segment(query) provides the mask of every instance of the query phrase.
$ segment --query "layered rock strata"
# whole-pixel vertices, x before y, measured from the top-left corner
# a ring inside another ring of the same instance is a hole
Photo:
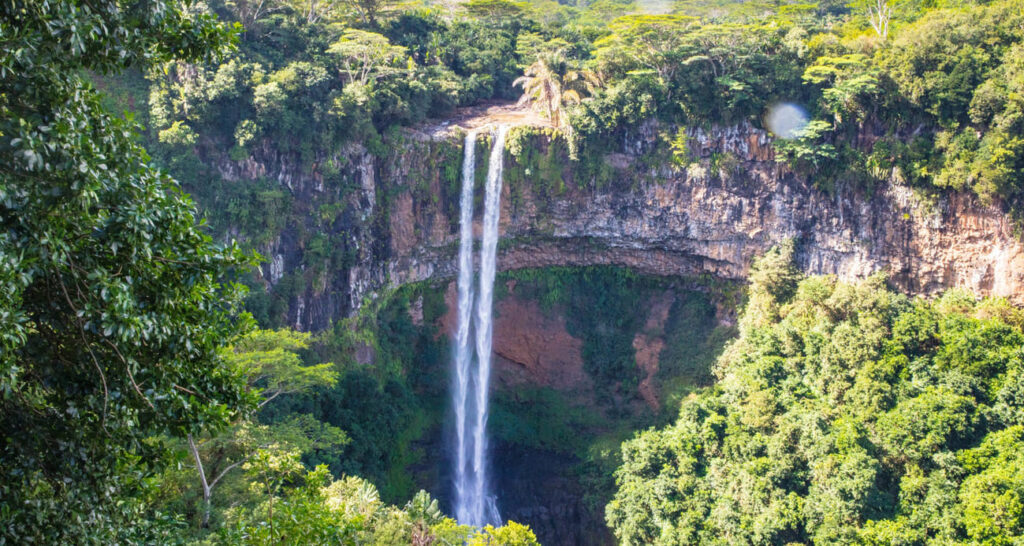
[[[526,181],[506,181],[502,201],[499,270],[558,265],[620,265],[653,275],[710,275],[721,279],[743,280],[755,256],[788,239],[796,240],[798,265],[808,274],[832,274],[848,281],[884,270],[895,288],[907,293],[930,295],[958,286],[982,295],[1003,296],[1024,305],[1024,245],[1010,218],[996,206],[984,206],[969,194],[949,193],[929,203],[917,197],[909,187],[884,184],[871,195],[846,187],[826,194],[775,160],[771,137],[764,131],[745,125],[690,131],[691,148],[698,161],[686,168],[644,166],[643,159],[659,137],[650,126],[623,140],[619,151],[603,155],[606,168],[613,170],[612,182],[601,186],[580,180],[566,159],[560,173],[526,173]],[[343,152],[349,179],[345,208],[329,228],[343,234],[353,258],[344,268],[325,271],[289,304],[288,323],[303,329],[317,329],[355,312],[366,298],[405,283],[455,277],[458,201],[444,177],[449,166],[424,150],[462,145],[456,130],[429,134],[411,132],[406,138],[408,149],[396,149],[382,159],[355,148]],[[227,161],[219,170],[232,178],[254,173],[280,180],[313,214],[318,198],[338,191],[315,174],[304,174],[283,158],[271,156],[264,164],[251,159],[232,167]],[[268,258],[262,276],[272,286],[286,273],[306,267],[296,232],[315,228],[294,226],[260,250]],[[546,148],[551,138],[540,134],[527,138],[525,144]],[[522,159],[508,154],[505,160],[512,166]]]
[[[1009,217],[995,207],[985,207],[966,194],[947,194],[934,203],[925,203],[908,188],[889,183],[872,194],[841,188],[831,194],[820,191],[774,160],[769,134],[748,126],[691,132],[696,153],[703,158],[728,154],[733,161],[728,172],[710,172],[709,161],[698,162],[685,169],[639,170],[635,154],[614,154],[606,160],[625,177],[601,189],[567,183],[561,195],[540,197],[530,184],[507,184],[503,193],[501,270],[558,265],[621,265],[654,275],[709,275],[727,279],[744,279],[753,258],[787,239],[796,240],[798,265],[808,274],[831,274],[847,280],[885,271],[894,287],[906,293],[930,295],[958,286],[982,295],[1003,296],[1024,305],[1024,246]],[[442,202],[415,198],[412,189],[400,189],[390,220],[390,249],[384,261],[363,260],[350,274],[353,299],[384,286],[453,276],[454,236]],[[644,141],[628,148],[643,149]]]

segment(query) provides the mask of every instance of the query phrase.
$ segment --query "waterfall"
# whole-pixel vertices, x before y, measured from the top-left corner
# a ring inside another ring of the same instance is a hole
[[[478,359],[476,389],[476,419],[473,432],[474,442],[473,460],[475,480],[472,498],[474,502],[473,525],[483,525],[489,523],[500,523],[494,496],[490,493],[487,459],[486,427],[488,414],[489,385],[492,351],[492,313],[493,291],[496,269],[496,257],[502,178],[504,145],[507,128],[500,126],[493,144],[490,157],[485,194],[479,290],[476,319],[476,350]]]
[[[455,339],[455,369],[453,391],[453,402],[456,422],[455,475],[456,520],[468,522],[470,515],[467,501],[470,485],[466,472],[467,458],[467,402],[472,356],[470,341],[470,322],[473,299],[472,281],[473,277],[473,225],[473,195],[475,164],[475,148],[476,132],[470,132],[465,138],[461,194],[460,199],[460,240],[458,260],[459,270],[457,283],[458,295],[458,306],[457,329]]]
[[[456,422],[455,455],[455,511],[458,522],[479,527],[500,522],[495,497],[490,488],[486,430],[488,411],[493,326],[492,321],[493,287],[496,271],[496,258],[504,145],[507,128],[500,127],[495,136],[491,151],[485,191],[479,284],[477,295],[473,290],[473,194],[475,163],[474,153],[476,134],[472,132],[466,136],[463,166],[462,192],[460,198],[460,230],[458,290],[458,321],[455,341],[453,403]],[[475,342],[476,367],[472,367],[474,347],[470,345],[471,333]],[[475,323],[472,314],[475,295],[476,304]],[[470,386],[474,394],[470,398]]]

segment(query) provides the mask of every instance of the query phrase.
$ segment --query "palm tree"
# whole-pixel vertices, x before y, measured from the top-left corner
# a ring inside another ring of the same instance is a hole
[[[592,71],[584,69],[569,69],[566,62],[555,55],[547,55],[539,58],[524,71],[524,75],[514,80],[513,85],[523,87],[524,93],[517,104],[522,105],[532,102],[535,108],[539,108],[542,114],[549,118],[554,126],[561,128],[564,106],[581,102],[584,96],[592,94],[602,83],[597,74]]]
[[[523,75],[513,82],[513,86],[522,86],[524,93],[518,102],[520,106],[532,101],[535,108],[539,106],[544,114],[551,119],[555,126],[559,125],[559,114],[561,109],[562,93],[561,79],[552,69],[549,62],[543,58],[538,58],[536,62],[527,67]]]
[[[587,69],[573,69],[566,72],[562,78],[563,84],[563,104],[575,104],[583,101],[583,95],[593,95],[600,86],[604,85],[601,77],[594,71]]]

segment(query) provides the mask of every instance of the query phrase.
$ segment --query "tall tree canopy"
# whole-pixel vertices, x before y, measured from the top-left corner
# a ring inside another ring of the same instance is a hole
[[[235,247],[215,244],[196,222],[194,205],[173,180],[151,167],[145,151],[136,143],[133,124],[103,110],[96,90],[84,79],[87,72],[109,74],[129,67],[142,68],[173,59],[200,62],[216,58],[234,43],[234,30],[203,14],[189,11],[191,1],[57,0],[5,0],[0,5],[0,259],[0,520],[0,542],[65,544],[120,543],[152,539],[157,518],[141,518],[142,503],[133,501],[143,494],[160,446],[147,439],[159,433],[183,434],[227,423],[233,412],[252,403],[237,373],[222,364],[217,351],[249,323],[237,319],[238,289],[221,281],[231,270],[252,261]]]
[[[616,473],[618,492],[607,508],[607,519],[622,544],[638,544],[1019,544],[1024,534],[1024,389],[1024,315],[1001,299],[977,302],[966,293],[951,291],[933,303],[886,291],[879,276],[854,284],[842,284],[829,277],[797,278],[784,252],[773,252],[753,270],[749,302],[740,323],[741,334],[717,362],[717,386],[684,401],[677,423],[664,429],[644,432],[623,446],[623,464]]]

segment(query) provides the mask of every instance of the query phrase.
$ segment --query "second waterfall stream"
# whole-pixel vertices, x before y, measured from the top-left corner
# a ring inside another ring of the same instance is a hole
[[[491,487],[486,428],[488,419],[489,387],[492,358],[492,323],[493,289],[496,272],[496,258],[505,137],[508,129],[502,126],[494,133],[485,188],[478,287],[474,292],[473,221],[476,132],[472,131],[466,136],[460,202],[460,239],[458,259],[458,319],[454,342],[454,376],[452,397],[455,420],[454,470],[455,488],[455,513],[459,523],[481,527],[488,524],[501,524],[496,499]]]

